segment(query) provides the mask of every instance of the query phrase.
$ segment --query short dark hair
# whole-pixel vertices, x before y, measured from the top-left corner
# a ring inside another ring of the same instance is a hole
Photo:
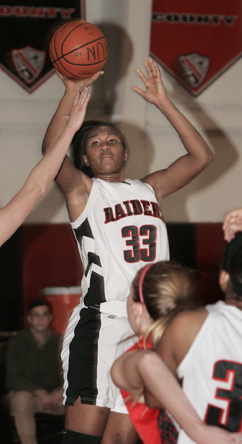
[[[237,296],[239,300],[242,300],[242,233],[238,233],[227,245],[226,249],[222,268],[229,274],[233,289],[234,292]]]
[[[122,133],[114,124],[103,121],[95,120],[89,120],[84,122],[80,129],[76,132],[72,140],[72,159],[75,167],[80,170],[86,174],[91,178],[94,177],[93,173],[90,167],[85,164],[83,159],[83,155],[86,154],[86,140],[88,135],[91,130],[97,127],[102,126],[107,126],[115,130],[122,142],[124,149],[127,149],[127,144],[124,136]]]
[[[44,297],[38,297],[40,298],[36,298],[31,301],[28,306],[28,312],[30,313],[31,310],[37,307],[42,306],[47,306],[49,310],[50,313],[53,314],[53,311],[51,303]]]

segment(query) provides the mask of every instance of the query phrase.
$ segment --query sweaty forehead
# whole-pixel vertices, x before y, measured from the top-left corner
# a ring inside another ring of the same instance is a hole
[[[88,134],[87,139],[89,139],[103,134],[114,135],[120,138],[120,132],[114,128],[108,125],[104,125],[102,126],[98,126],[93,128]]]

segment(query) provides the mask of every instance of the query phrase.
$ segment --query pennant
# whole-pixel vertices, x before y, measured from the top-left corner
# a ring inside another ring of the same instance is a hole
[[[159,63],[184,87],[193,95],[197,96],[211,84],[242,56],[242,0],[205,0],[195,2],[191,0],[153,0],[151,24],[151,36],[150,51],[152,56]]]
[[[49,58],[48,48],[51,37],[55,29],[66,21],[76,18],[81,18],[85,19],[85,1],[75,0],[53,0],[50,2],[46,0],[42,0],[39,7],[36,2],[32,0],[25,0],[20,6],[17,1],[9,0],[5,3],[0,3],[0,39],[1,43],[0,56],[0,68],[15,81],[26,91],[31,94],[34,91],[48,79],[55,72]]]

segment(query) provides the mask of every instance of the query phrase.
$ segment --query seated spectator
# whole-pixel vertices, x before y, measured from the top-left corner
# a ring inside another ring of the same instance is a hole
[[[51,324],[53,317],[51,304],[45,298],[39,298],[31,301],[28,308],[28,319],[29,327],[20,331],[10,339],[7,350],[6,361],[8,395],[8,399],[11,413],[14,417],[17,433],[22,444],[37,444],[35,420],[35,413],[40,412],[52,414],[64,414],[64,408],[62,405],[62,379],[59,353],[61,336],[51,329]]]

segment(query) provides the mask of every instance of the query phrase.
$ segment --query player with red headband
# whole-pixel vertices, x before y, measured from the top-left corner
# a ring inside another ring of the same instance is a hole
[[[242,441],[242,403],[241,399],[242,375],[241,328],[242,314],[242,233],[228,244],[219,280],[222,289],[225,295],[225,300],[195,310],[193,306],[195,291],[192,271],[172,262],[161,262],[144,268],[134,280],[128,300],[128,314],[133,329],[140,339],[137,344],[114,363],[111,373],[114,381],[121,389],[121,393],[126,400],[131,418],[143,442],[149,444],[165,444],[178,441],[179,444],[198,443],[217,443]],[[189,399],[182,396],[172,380],[164,361],[181,381],[184,392]],[[161,408],[167,409],[178,424],[177,431],[176,426]],[[157,355],[144,349],[155,348]],[[188,403],[188,399],[196,410],[197,416]],[[146,402],[150,409],[144,403],[144,388]]]

